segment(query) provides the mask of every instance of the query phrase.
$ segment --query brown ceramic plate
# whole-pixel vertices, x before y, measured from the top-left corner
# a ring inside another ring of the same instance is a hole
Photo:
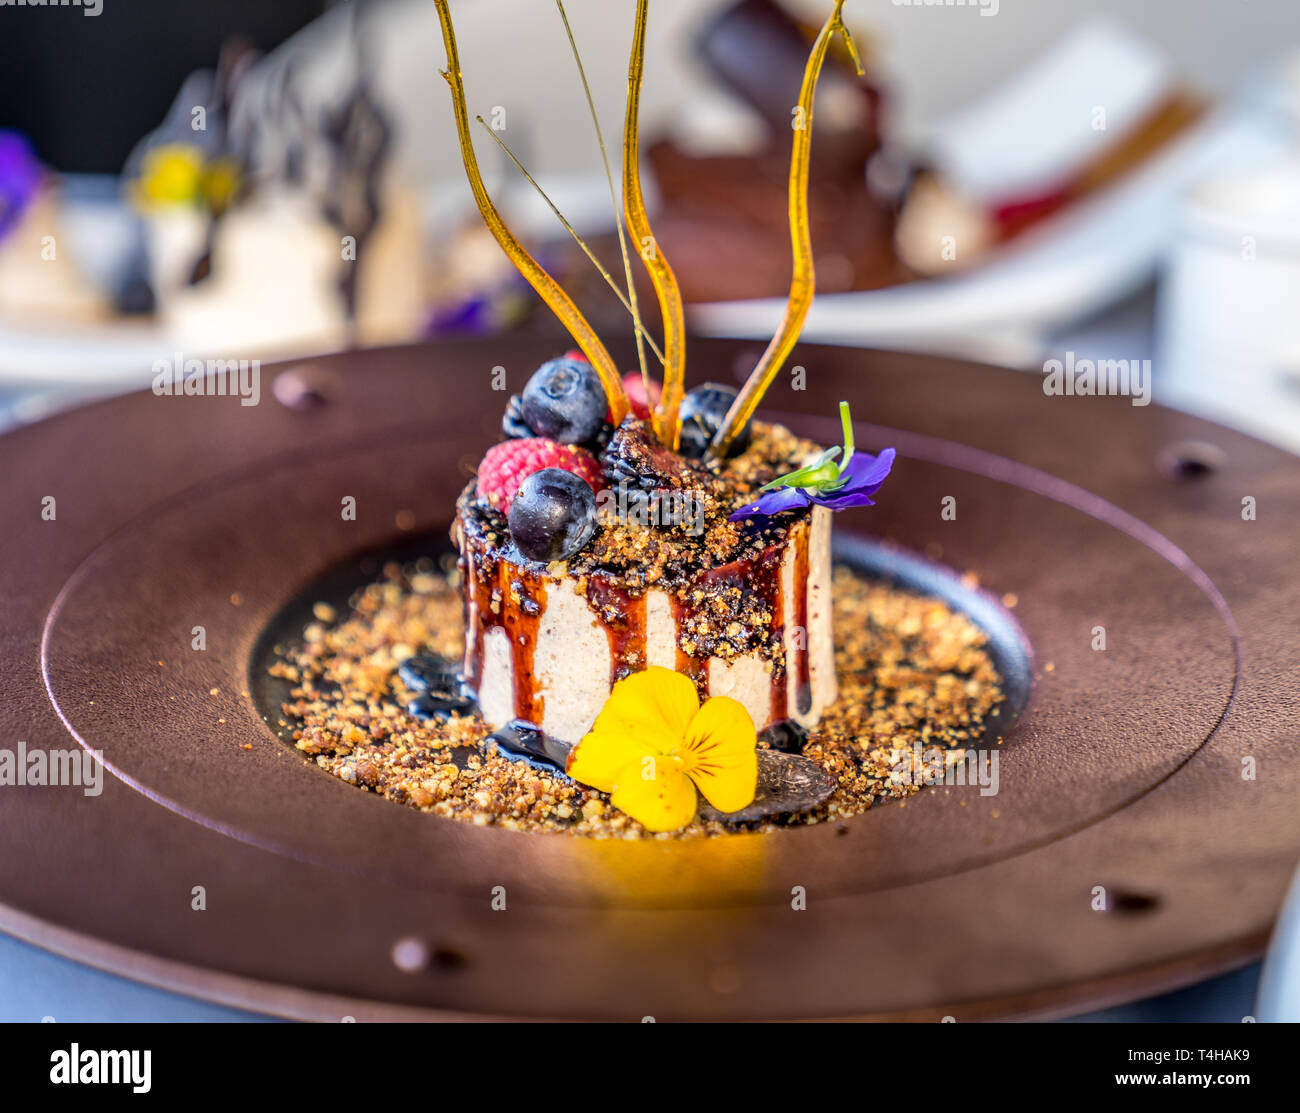
[[[264,630],[315,579],[363,554],[446,529],[455,492],[494,435],[505,396],[490,389],[494,365],[506,366],[513,390],[558,343],[520,338],[369,352],[264,372],[261,403],[139,394],[85,408],[0,438],[1,684],[8,747],[99,749],[110,772],[98,797],[74,788],[4,787],[0,815],[0,927],[52,949],[127,975],[230,1003],[301,1017],[495,1016],[585,1018],[983,1017],[1064,1014],[1169,988],[1249,960],[1260,953],[1300,848],[1298,705],[1300,459],[1200,420],[1118,399],[1044,397],[1038,377],[933,358],[803,346],[792,361],[808,368],[808,390],[774,389],[767,409],[806,435],[834,440],[838,399],[851,399],[864,448],[897,445],[901,459],[876,509],[842,514],[836,528],[977,576],[993,599],[1015,594],[1014,616],[1033,648],[1033,694],[1001,751],[999,795],[936,788],[842,824],[679,844],[599,842],[475,828],[404,809],[333,780],[283,745],[248,694]],[[753,364],[751,344],[693,341],[694,379],[730,379]],[[430,961],[410,974],[392,960],[397,940],[419,940]],[[286,406],[300,376],[325,396],[317,406]],[[192,650],[193,627],[205,627],[206,650]],[[940,517],[945,496],[956,498],[956,520]],[[356,498],[356,520],[340,516],[344,497]],[[41,517],[44,497],[55,497],[56,520]],[[1093,910],[1099,885],[1110,910]]]

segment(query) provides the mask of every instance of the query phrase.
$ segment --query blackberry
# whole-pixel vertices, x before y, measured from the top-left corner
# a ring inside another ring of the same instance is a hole
[[[513,439],[528,438],[534,436],[532,429],[528,426],[523,417],[523,411],[522,400],[520,394],[514,394],[509,399],[502,419],[501,426],[503,434],[508,438]]]
[[[738,390],[722,384],[707,383],[689,392],[683,397],[679,410],[681,423],[680,450],[683,455],[693,459],[701,459],[723,423],[726,414],[738,395]],[[752,437],[752,424],[748,421],[732,442],[727,453],[729,457],[741,454],[750,444]]]

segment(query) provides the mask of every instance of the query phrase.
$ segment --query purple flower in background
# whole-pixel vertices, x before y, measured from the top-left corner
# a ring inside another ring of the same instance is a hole
[[[880,488],[889,474],[896,455],[895,449],[887,448],[877,456],[855,452],[848,402],[841,402],[840,407],[845,442],[843,449],[837,446],[827,450],[813,463],[772,481],[761,488],[758,500],[739,509],[729,517],[732,522],[754,517],[769,517],[817,504],[836,511],[850,507],[875,505],[871,498]]]
[[[0,129],[0,239],[4,238],[17,224],[36,193],[42,178],[41,167],[25,137],[15,131]]]

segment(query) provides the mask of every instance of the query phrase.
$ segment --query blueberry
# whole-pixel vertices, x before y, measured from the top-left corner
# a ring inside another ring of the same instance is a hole
[[[456,714],[467,714],[474,709],[473,702],[466,698],[442,696],[426,692],[418,696],[408,704],[408,713],[414,717],[426,721],[435,718],[445,720]]]
[[[589,363],[577,359],[559,358],[543,364],[530,378],[522,394],[519,416],[535,435],[568,444],[580,444],[592,440],[601,430],[608,408],[606,397],[599,376]]]
[[[557,468],[545,468],[527,477],[520,486],[509,511],[508,524],[515,543],[522,554],[529,559],[543,561],[566,559],[576,553],[589,541],[595,530],[597,522],[596,498],[591,486],[581,477]]]
[[[452,662],[432,654],[418,654],[405,659],[398,667],[398,674],[406,686],[416,691],[427,691],[436,695],[451,696],[459,694],[461,687],[458,669]]]
[[[726,414],[739,393],[732,387],[715,383],[707,383],[689,392],[683,397],[679,410],[681,422],[680,451],[684,457],[701,459],[722,424]],[[731,444],[727,456],[739,455],[749,446],[752,434],[751,423],[747,422]]]

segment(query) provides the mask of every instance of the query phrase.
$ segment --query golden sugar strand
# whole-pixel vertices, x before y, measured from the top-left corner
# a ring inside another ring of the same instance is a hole
[[[624,307],[632,316],[639,344],[648,344],[656,357],[662,365],[663,356],[653,338],[644,331],[634,302],[630,304],[628,298],[608,270],[599,260],[550,197],[500,136],[488,126],[483,117],[479,115],[475,117],[489,135],[498,145],[506,156],[533,187],[596,269]],[[644,364],[644,351],[640,356]],[[643,382],[649,376],[643,375]]]
[[[562,1],[556,0],[557,7],[564,26],[583,88],[596,136],[614,212],[617,233],[626,284],[627,297],[619,296],[632,315],[640,371],[647,399],[650,395],[650,380],[645,353],[645,344],[649,344],[662,366],[664,360],[655,343],[644,329],[628,251],[624,222],[620,213],[609,157],[598,115],[577,44]],[[580,245],[595,262],[585,245],[579,240]],[[611,281],[611,288],[620,293]]]
[[[855,45],[840,16],[844,0],[836,0],[834,11],[817,36],[807,63],[798,102],[800,127],[793,134],[788,203],[793,257],[793,274],[787,305],[778,329],[726,416],[708,451],[708,458],[722,459],[731,443],[751,418],[797,341],[816,290],[807,199],[812,131],[813,101],[817,83],[830,42],[837,32],[841,35],[859,74],[863,72]]]
[[[663,345],[665,358],[662,397],[654,413],[654,428],[661,441],[670,448],[677,449],[679,431],[678,410],[684,389],[685,340],[683,307],[675,275],[654,239],[645,210],[639,174],[638,116],[644,57],[647,0],[638,0],[633,47],[629,64],[627,102],[623,146],[623,194],[625,217],[654,286],[663,319]]]
[[[485,224],[511,261],[564,325],[600,377],[615,421],[620,422],[629,410],[627,397],[616,365],[597,335],[570,297],[510,232],[487,194],[473,149],[465,97],[454,33],[446,0],[435,0],[444,40],[448,67],[442,74],[450,87],[462,159],[474,197]]]

